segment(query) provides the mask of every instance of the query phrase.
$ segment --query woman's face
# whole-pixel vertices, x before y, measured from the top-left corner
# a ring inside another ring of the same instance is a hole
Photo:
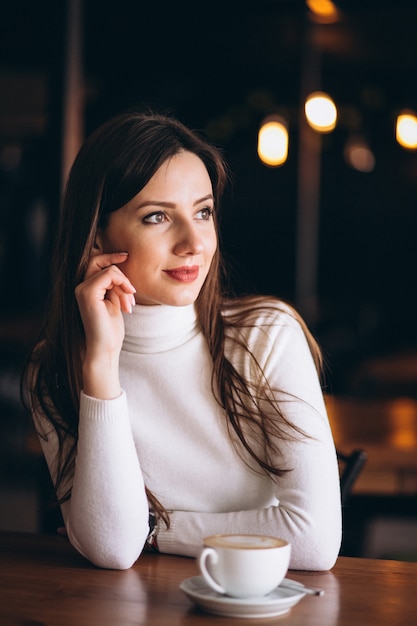
[[[137,303],[147,305],[164,304],[174,306],[182,306],[194,303],[207,276],[217,245],[217,236],[213,219],[214,201],[211,181],[204,163],[195,154],[185,151],[177,154],[162,165],[143,189],[124,206],[109,215],[107,226],[98,233],[97,241],[102,252],[129,252],[128,260],[119,266],[135,287]]]

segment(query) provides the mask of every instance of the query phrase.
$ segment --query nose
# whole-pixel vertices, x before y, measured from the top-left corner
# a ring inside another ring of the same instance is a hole
[[[175,245],[175,253],[179,256],[189,256],[198,254],[202,252],[204,248],[204,241],[202,236],[198,229],[198,225],[191,223],[187,223],[182,225],[178,228],[177,239]]]

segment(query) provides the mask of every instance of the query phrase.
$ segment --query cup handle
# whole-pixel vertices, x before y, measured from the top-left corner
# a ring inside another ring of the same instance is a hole
[[[216,591],[221,594],[225,594],[226,590],[218,583],[214,580],[208,571],[206,565],[206,560],[209,559],[215,564],[218,560],[218,554],[214,549],[210,548],[204,548],[201,553],[198,559],[198,563],[202,574],[207,583]]]

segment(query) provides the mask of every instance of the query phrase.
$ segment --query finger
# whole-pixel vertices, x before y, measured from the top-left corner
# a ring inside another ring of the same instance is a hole
[[[129,297],[137,291],[130,281],[126,276],[117,266],[112,265],[103,269],[100,275],[100,280],[104,280],[103,285],[107,290],[115,289],[119,295],[127,295],[128,293]]]
[[[117,310],[122,310],[122,300],[120,296],[116,293],[116,289],[112,288],[106,292],[104,300],[105,300],[111,303],[113,307]]]
[[[127,303],[129,302],[136,290],[127,277],[122,273],[118,267],[111,265],[78,285],[75,290],[75,295],[80,306],[85,307],[89,307],[95,303],[103,302],[106,298],[114,304],[118,303],[118,307],[130,312],[130,308]],[[111,293],[113,298],[108,298]]]
[[[122,311],[126,313],[132,313],[133,307],[135,304],[135,300],[133,294],[127,294],[121,291],[116,287],[106,292],[105,300],[111,303],[112,307],[118,310]]]
[[[132,312],[132,308],[135,304],[135,299],[133,293],[126,293],[119,285],[115,285],[113,288],[106,293],[106,298],[113,295],[112,302],[115,303],[117,297],[120,309],[125,312],[130,313]]]
[[[100,254],[92,256],[89,261],[87,269],[84,278],[87,279],[94,274],[103,270],[112,265],[122,263],[126,261],[128,257],[128,252],[116,252],[114,253]]]
[[[122,272],[118,266],[114,265],[109,265],[92,274],[90,277],[86,278],[83,284],[95,284],[99,289],[104,290],[111,289],[116,286],[120,287],[125,293],[131,294],[136,292],[136,290],[126,275]]]

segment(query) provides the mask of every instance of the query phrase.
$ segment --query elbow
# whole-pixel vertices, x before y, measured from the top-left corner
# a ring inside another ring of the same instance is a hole
[[[80,554],[98,568],[117,570],[127,570],[132,567],[139,557],[143,549],[144,542],[138,541],[138,537],[132,538],[128,541],[124,540],[115,542],[109,539],[101,538],[101,542],[92,537],[86,538],[83,541],[68,529],[68,537],[72,545]]]
[[[133,554],[125,554],[107,553],[107,554],[98,556],[93,554],[89,560],[96,566],[103,569],[107,569],[123,571],[131,568],[137,560],[140,554],[131,555]]]
[[[76,549],[89,561],[98,568],[123,571],[131,568],[140,556],[141,550],[122,550],[112,549],[107,546],[103,548],[99,548],[87,550],[81,550],[78,546],[73,544]]]
[[[341,529],[335,528],[331,530],[325,524],[325,527],[311,526],[302,533],[299,537],[299,541],[295,540],[293,546],[290,568],[300,570],[323,571],[331,570],[335,564],[339,554],[341,543]]]
[[[332,569],[338,556],[339,549],[334,549],[334,547],[329,545],[320,545],[318,546],[308,541],[293,549],[290,565],[290,569],[298,570],[321,571],[327,571]]]
[[[336,550],[331,546],[320,546],[312,556],[311,560],[308,564],[308,567],[304,569],[309,569],[315,571],[327,571],[331,570],[334,566],[336,562],[338,555],[339,551],[337,548]]]

